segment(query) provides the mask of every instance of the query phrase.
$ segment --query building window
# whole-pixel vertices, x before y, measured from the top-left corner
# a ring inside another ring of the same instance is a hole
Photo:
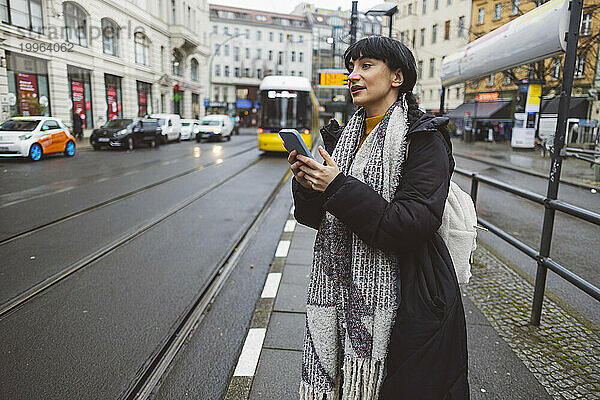
[[[481,25],[482,24],[484,23],[485,11],[485,9],[484,8],[480,8],[478,11],[478,14],[477,23]]]
[[[230,52],[229,51],[229,46],[230,45],[226,44],[224,46],[224,56],[229,57]]]
[[[260,60],[261,58],[262,60],[262,49],[258,48],[260,49],[256,49],[256,58]]]
[[[244,68],[244,76],[247,77],[251,77],[250,70],[249,68]]]
[[[103,53],[108,54],[115,56],[119,55],[118,41],[119,31],[117,25],[111,20],[107,18],[103,18],[101,21],[102,28],[103,48]]]
[[[436,43],[437,37],[437,31],[438,25],[436,24],[434,24],[432,28],[431,44],[432,43]]]
[[[135,63],[143,65],[150,65],[149,58],[149,46],[150,46],[148,38],[144,34],[140,32],[136,32],[134,36],[135,56]]]
[[[215,64],[215,76],[220,76],[221,74],[221,67],[218,63],[216,66]]]
[[[218,56],[220,55],[220,51],[221,47],[220,44],[218,44],[215,46],[214,55]]]
[[[224,75],[225,77],[229,77],[229,66],[225,66],[224,69]]]
[[[250,58],[250,50],[249,48],[245,48],[245,58],[248,59]]]
[[[50,100],[48,81],[47,61],[18,54],[5,50],[8,85],[8,93],[15,101],[8,104],[10,116],[19,115],[27,116],[34,115],[51,115]]]
[[[239,47],[235,46],[233,48],[234,61],[239,61],[240,57],[240,51]]]
[[[121,81],[121,77],[109,74],[105,74],[105,87],[107,110],[107,120],[111,120],[123,117],[122,112],[122,98]]]
[[[497,20],[501,19],[502,8],[502,4],[500,3],[496,3],[494,9],[494,20]]]
[[[234,36],[238,36],[239,34],[239,28],[235,27],[237,28],[234,28]]]
[[[580,35],[585,36],[590,35],[591,33],[592,18],[592,14],[590,13],[584,13],[582,19],[581,24]]]
[[[465,29],[465,18],[464,16],[460,16],[458,22],[458,35],[459,37],[463,37]]]
[[[283,41],[283,33],[279,33],[279,42],[282,43]]]
[[[420,79],[422,78],[423,70],[423,61],[421,60],[419,60],[417,64],[417,78]]]
[[[247,29],[245,31],[245,38],[249,40],[250,38],[250,31],[251,30]]]
[[[299,74],[297,75],[302,77],[303,76],[303,72],[301,71],[300,71],[297,73]]]
[[[199,73],[198,75],[199,69],[199,64],[197,60],[192,58],[190,67],[191,75],[191,79],[195,81],[198,81],[199,79]]]
[[[9,1],[5,0],[0,0],[0,20],[25,29],[40,33],[43,32],[42,7],[41,0],[13,0]]]
[[[292,70],[290,74],[291,76],[295,76],[295,71]]]
[[[434,0],[434,8],[435,10],[439,9],[439,0]]]
[[[161,46],[160,49],[160,64],[161,72],[165,72],[165,50],[164,46]]]
[[[240,77],[240,69],[239,67],[235,67],[234,70],[234,77]]]
[[[412,15],[413,13],[413,5],[412,3],[408,5],[408,15]]]
[[[223,29],[223,34],[227,36],[228,34],[229,36],[229,30],[227,26],[226,25]]]
[[[271,43],[274,39],[274,34],[273,32],[269,32],[269,41],[271,41]]]
[[[283,52],[281,51],[279,51],[278,54],[277,64],[280,65],[284,64],[283,63]]]
[[[300,52],[299,55],[299,62],[304,62],[303,59],[304,59],[303,52]]]
[[[213,32],[214,34],[218,34],[218,27],[217,25],[213,25]]]
[[[552,74],[551,72],[552,79],[554,79],[556,80],[560,78],[561,68],[561,60],[559,59],[554,59],[553,61],[552,70]]]
[[[584,54],[578,54],[576,58],[575,67],[574,77],[577,78],[583,78],[585,75],[585,71],[586,55]]]
[[[262,77],[262,69],[258,68],[257,71],[257,77],[258,79],[262,79],[263,75]]]
[[[423,27],[420,31],[420,45],[422,48],[425,44],[425,33],[426,29],[424,28]]]
[[[434,77],[435,67],[435,58],[430,58],[429,63],[429,76],[430,78]]]
[[[460,88],[456,88],[455,95],[456,99],[459,99],[460,97]]]
[[[273,51],[271,50],[269,50],[268,55],[268,60],[271,61],[273,60]]]
[[[174,49],[173,52],[172,73],[174,75],[179,76],[183,76],[183,55],[178,50]]]
[[[85,11],[80,7],[73,3],[67,2],[63,3],[63,7],[65,22],[65,29],[68,42],[87,47],[87,17]]]
[[[304,42],[303,37],[303,35],[299,35],[298,42],[298,43],[302,43]]]
[[[519,13],[520,1],[521,0],[512,0],[512,6],[511,15],[516,15]]]
[[[495,76],[493,72],[492,74],[490,74],[488,78],[488,82],[487,85],[491,87],[492,86],[494,86],[494,80]]]
[[[422,14],[425,15],[427,11],[427,0],[423,0],[422,7]]]
[[[452,0],[447,0],[447,6],[451,6],[452,4]]]
[[[296,53],[297,52],[293,51],[291,53],[291,62],[295,62],[296,60]]]
[[[152,84],[139,81],[136,81],[137,92],[138,98],[138,117],[144,117],[145,115],[152,114],[153,111],[152,106]]]
[[[261,41],[262,39],[262,31],[257,31],[256,34],[256,39],[257,41]]]
[[[189,5],[187,8],[187,22],[188,28],[191,28],[192,26],[192,13],[191,8]]]
[[[175,0],[171,0],[171,22],[174,26],[176,23],[176,2]]]
[[[294,38],[293,34],[288,34],[287,38],[288,38],[289,41],[293,43],[294,42]]]
[[[445,40],[449,40],[450,38],[450,21],[448,20],[449,21],[445,21],[444,39]]]

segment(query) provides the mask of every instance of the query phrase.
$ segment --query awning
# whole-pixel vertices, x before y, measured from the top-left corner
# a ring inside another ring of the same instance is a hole
[[[587,97],[571,97],[569,108],[569,113],[568,118],[572,118],[587,119],[588,103],[589,101]],[[541,114],[553,114],[557,115],[558,111],[560,96],[555,97],[550,99],[544,98],[542,99],[541,110]]]
[[[490,119],[494,120],[505,119],[512,119],[511,112],[511,101],[503,101],[499,101],[479,102],[475,103],[475,102],[464,103],[448,113],[445,116],[452,119],[460,119],[464,118],[467,112],[468,112],[472,119]]]

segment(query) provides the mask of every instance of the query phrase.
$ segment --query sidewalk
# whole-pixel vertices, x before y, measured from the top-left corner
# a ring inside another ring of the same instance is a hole
[[[500,167],[518,170],[547,178],[549,175],[551,164],[551,157],[548,153],[544,158],[540,151],[527,149],[512,149],[509,142],[497,142],[493,143],[480,141],[469,143],[465,143],[459,138],[452,138],[453,152],[454,156],[495,164]],[[589,189],[600,189],[600,182],[595,181],[594,170],[590,167],[590,163],[571,157],[564,157],[561,170],[561,182],[567,183]]]
[[[533,328],[528,323],[533,287],[489,250],[480,245],[476,253],[471,282],[462,288],[467,325],[471,394],[471,399],[600,399],[600,341],[597,335],[549,299],[545,299],[541,328]],[[305,300],[314,240],[316,232],[295,222],[291,211],[271,266],[271,270],[255,312],[248,334],[226,396],[225,400],[271,400],[298,399],[305,317]]]

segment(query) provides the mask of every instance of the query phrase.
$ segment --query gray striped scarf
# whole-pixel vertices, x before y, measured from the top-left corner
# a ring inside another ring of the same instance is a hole
[[[308,290],[306,334],[303,350],[302,381],[300,387],[300,399],[305,400],[334,400],[377,400],[384,376],[384,370],[390,336],[397,308],[396,299],[398,295],[396,283],[397,259],[394,254],[370,247],[330,213],[326,213],[321,224],[315,241],[313,262]],[[347,124],[332,155],[341,172],[354,177],[365,183],[387,200],[391,201],[401,178],[401,170],[406,152],[408,126],[406,101],[403,97],[389,108],[381,122],[371,133],[357,152],[357,147],[365,129],[365,112],[362,108],[357,111]]]

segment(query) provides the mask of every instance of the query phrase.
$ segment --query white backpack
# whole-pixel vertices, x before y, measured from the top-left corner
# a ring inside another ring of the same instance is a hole
[[[468,283],[471,276],[471,257],[476,248],[476,234],[477,218],[475,208],[471,197],[458,186],[455,182],[451,181],[442,219],[442,223],[438,232],[443,239],[450,253],[455,269],[459,284]]]

